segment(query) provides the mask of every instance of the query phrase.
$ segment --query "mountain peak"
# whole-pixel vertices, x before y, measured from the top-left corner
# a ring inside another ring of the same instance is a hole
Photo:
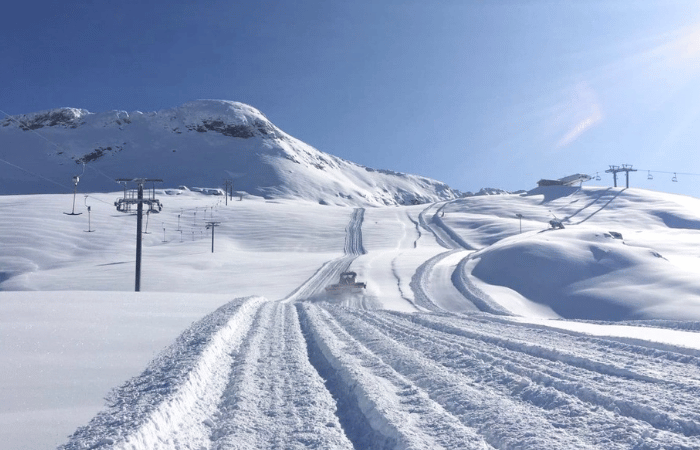
[[[0,166],[0,178],[10,181],[0,186],[0,194],[62,192],[56,189],[82,170],[79,189],[85,192],[118,190],[115,178],[148,176],[162,178],[168,186],[184,185],[216,188],[226,179],[235,179],[235,189],[266,197],[300,198],[326,204],[359,205],[389,205],[430,202],[454,198],[460,194],[438,181],[419,176],[367,168],[321,151],[289,135],[270,122],[262,112],[244,103],[222,100],[195,100],[174,108],[148,113],[118,111],[114,110],[95,114],[83,109],[63,108],[8,118],[0,123],[0,157],[14,165]]]
[[[45,127],[62,126],[64,127],[75,128],[79,125],[82,118],[90,114],[88,110],[69,107],[61,107],[27,114],[10,117],[0,121],[0,126],[5,127],[14,124],[26,131],[29,130],[34,130]]]
[[[188,102],[176,108],[161,111],[157,114],[168,116],[171,121],[178,119],[184,127],[190,130],[202,132],[211,131],[218,132],[228,137],[247,138],[256,136],[280,138],[287,135],[271,123],[264,114],[252,106],[238,102],[223,100],[208,100],[204,99]]]
[[[245,123],[256,120],[261,120],[268,121],[264,114],[257,109],[249,105],[238,102],[226,100],[201,99],[187,102],[176,108],[177,111],[195,117],[212,118],[227,119],[227,123]]]

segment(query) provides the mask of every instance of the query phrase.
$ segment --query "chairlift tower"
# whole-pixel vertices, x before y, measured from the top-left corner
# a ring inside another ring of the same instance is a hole
[[[625,172],[626,176],[626,188],[629,188],[629,172],[633,172],[638,170],[632,168],[632,165],[624,164],[621,166],[609,165],[610,169],[609,169],[604,172],[608,173],[612,173],[614,178],[614,187],[617,187],[617,172]]]
[[[72,212],[70,213],[65,213],[63,214],[70,215],[80,215],[83,213],[75,213],[75,203],[77,190],[77,186],[79,182],[80,176],[75,176],[73,177],[74,189],[73,203]]]
[[[228,203],[229,196],[230,194],[230,199],[233,200],[233,193],[234,181],[229,179],[228,179],[224,181],[225,187],[225,194],[226,206]]]
[[[216,222],[212,221],[211,222],[207,222],[206,229],[207,229],[211,228],[212,232],[212,253],[214,253],[214,233],[215,227],[220,226],[220,222]]]
[[[144,199],[144,184],[148,182],[162,182],[162,179],[153,179],[139,178],[131,179],[122,178],[115,180],[118,182],[131,182],[137,184],[137,194],[136,198],[126,197],[114,203],[118,211],[128,211],[131,204],[137,204],[137,210],[136,257],[135,282],[135,291],[140,292],[141,266],[142,244],[142,225],[143,203],[149,204],[149,211],[153,209],[153,205],[157,204],[160,209],[162,209],[160,202],[154,198],[155,192],[155,188],[150,198]]]

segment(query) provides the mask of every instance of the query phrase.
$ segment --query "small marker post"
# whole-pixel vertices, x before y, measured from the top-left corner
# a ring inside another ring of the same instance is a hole
[[[83,230],[86,232],[93,232],[96,230],[92,230],[91,227],[91,206],[89,206],[87,205],[87,201],[88,195],[85,195],[85,205],[87,209],[88,213],[88,223],[89,225],[88,230]]]

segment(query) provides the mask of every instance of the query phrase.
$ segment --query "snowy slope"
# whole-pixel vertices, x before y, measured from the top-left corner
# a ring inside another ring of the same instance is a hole
[[[630,189],[551,187],[517,195],[483,196],[408,207],[355,208],[323,206],[316,202],[246,196],[225,206],[222,198],[193,192],[158,191],[164,211],[149,216],[149,234],[144,235],[143,293],[132,293],[135,216],[117,213],[111,203],[117,194],[92,194],[78,205],[82,216],[68,216],[72,195],[0,196],[0,242],[6,250],[0,257],[0,380],[0,440],[16,448],[208,448],[367,448],[416,449],[589,448],[700,448],[700,338],[697,241],[700,237],[697,199]],[[328,298],[323,289],[348,267],[369,285],[363,294]],[[204,222],[218,220],[214,254]],[[564,222],[565,230],[548,230],[552,213]],[[92,207],[90,234],[84,201]],[[523,214],[522,234],[516,213]]]
[[[114,179],[143,177],[163,179],[165,187],[188,186],[223,186],[224,180],[233,180],[235,189],[260,196],[282,198],[299,198],[327,204],[356,205],[384,205],[420,203],[454,198],[458,194],[443,183],[419,176],[367,168],[317,150],[280,130],[255,108],[241,103],[219,100],[198,100],[170,109],[152,113],[113,111],[94,114],[83,109],[65,108],[6,118],[0,122],[0,177],[3,181],[0,194],[63,193],[72,191],[72,176],[81,175],[79,186],[80,192],[107,192],[120,189]]]
[[[700,319],[700,266],[695,249],[700,243],[700,200],[688,197],[668,195],[635,189],[549,188],[536,189],[520,196],[505,196],[484,200],[478,197],[455,201],[445,208],[443,220],[465,240],[481,250],[470,255],[462,270],[473,279],[506,289],[491,289],[503,298],[509,295],[529,300],[549,308],[559,316],[574,319],[598,319],[605,320],[677,318],[680,310],[683,318]],[[561,220],[566,228],[559,230],[548,228],[547,221],[554,216]],[[520,224],[516,212],[523,215],[523,233],[518,235]]]

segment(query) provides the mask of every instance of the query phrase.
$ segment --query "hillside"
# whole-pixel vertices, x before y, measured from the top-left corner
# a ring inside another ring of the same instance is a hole
[[[241,103],[219,100],[198,100],[170,109],[150,113],[117,111],[91,113],[83,109],[63,108],[0,119],[0,168],[0,194],[63,193],[73,191],[72,176],[80,175],[79,192],[108,192],[121,190],[115,179],[143,177],[163,179],[165,187],[190,186],[222,187],[225,180],[234,180],[234,189],[267,198],[295,198],[333,205],[386,205],[424,203],[455,198],[459,194],[443,183],[424,177],[364,167],[320,151],[287,134],[274,125],[259,110]]]
[[[478,196],[419,206],[363,208],[324,206],[317,202],[249,196],[225,205],[220,197],[189,191],[157,190],[165,208],[145,219],[142,293],[133,293],[135,216],[115,212],[112,194],[91,194],[77,207],[82,216],[69,216],[71,194],[0,196],[0,240],[4,249],[0,262],[0,440],[15,449],[60,448],[139,449],[170,448],[443,448],[448,449],[543,448],[560,449],[699,448],[700,412],[696,402],[700,362],[700,266],[695,249],[700,243],[700,199],[633,189],[547,187],[515,195]],[[328,297],[324,288],[349,268],[368,286],[362,294]],[[219,220],[212,254],[212,236],[204,224]],[[566,228],[550,229],[553,214]]]

